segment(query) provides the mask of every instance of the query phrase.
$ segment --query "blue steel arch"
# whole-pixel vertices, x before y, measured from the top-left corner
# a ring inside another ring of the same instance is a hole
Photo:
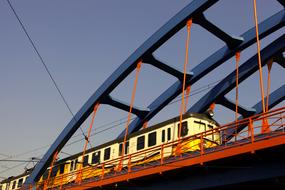
[[[215,86],[199,100],[187,111],[190,112],[202,112],[206,111],[213,102],[220,104],[234,111],[235,111],[235,102],[230,100],[224,96],[233,89],[236,85],[236,73],[237,72],[233,71]],[[262,66],[266,65],[267,61],[271,59],[285,68],[285,60],[283,56],[283,52],[285,51],[285,35],[283,35],[277,39],[266,47],[261,51],[262,62]],[[250,76],[258,70],[257,55],[254,55],[239,67],[239,74],[238,78],[240,84],[241,83]],[[247,108],[244,106],[239,105],[238,109],[238,113],[242,115],[239,119],[262,113],[262,106],[261,101],[255,105],[251,108]],[[270,109],[285,99],[285,84],[270,94],[269,103],[269,109]],[[224,135],[224,140],[228,140],[233,137],[233,134],[241,131],[247,125],[242,125],[235,130],[231,129],[227,131],[225,137]]]
[[[236,85],[236,71],[233,71],[221,81],[216,85],[206,94],[191,107],[187,112],[202,112],[206,111],[213,102],[220,104],[232,110],[235,110],[235,103],[224,96],[233,89]],[[285,49],[285,35],[283,35],[277,39],[266,47],[261,51],[262,66],[266,65],[267,61],[274,58],[277,55],[282,55]],[[257,57],[257,53],[240,66],[239,67],[239,74],[238,78],[239,83],[241,83],[250,76],[258,70]],[[243,117],[247,117],[252,115],[256,113],[256,110],[250,109],[239,105],[238,111]],[[285,64],[283,59],[282,61],[278,62],[282,67]]]
[[[242,37],[238,38],[244,41],[234,49],[232,49],[227,45],[218,50],[194,68],[191,72],[193,75],[190,80],[186,81],[187,85],[192,85],[198,81],[203,77],[222,64],[229,59],[234,56],[236,51],[241,51],[245,49],[255,43],[255,28],[252,28],[240,36]],[[147,107],[151,110],[146,117],[142,119],[138,117],[130,124],[129,129],[129,133],[131,133],[138,130],[142,127],[144,122],[148,121],[176,97],[181,93],[182,89],[182,85],[180,81],[177,81],[165,91]],[[259,29],[260,39],[265,37],[274,31],[284,26],[285,20],[285,9],[277,13],[264,21],[259,25]],[[119,136],[119,138],[123,137],[126,131],[123,131]]]
[[[177,77],[177,81],[148,106],[148,108],[142,108],[134,107],[133,112],[137,117],[129,126],[130,133],[139,130],[145,121],[149,121],[156,114],[171,101],[181,93],[182,87],[182,72],[160,61],[153,56],[153,52],[157,49],[182,28],[185,26],[187,21],[192,17],[194,23],[198,24],[226,43],[226,45],[197,66],[193,70],[187,74],[187,85],[195,83],[205,75],[234,55],[235,52],[246,48],[254,43],[255,37],[254,28],[248,31],[238,38],[231,36],[210,22],[202,13],[219,0],[194,0],[172,18],[147,40],[121,65],[112,74],[96,91],[87,101],[63,130],[41,160],[35,167],[32,173],[27,180],[25,184],[32,184],[36,182],[44,172],[52,160],[52,158],[56,151],[60,151],[65,144],[88,117],[97,103],[106,104],[128,111],[131,106],[110,96],[112,91],[136,68],[136,63],[141,60],[167,73]],[[260,31],[260,39],[264,37],[284,26],[284,9],[278,13],[263,22],[259,25]],[[119,135],[119,139],[125,133],[123,132]],[[283,5],[284,2],[277,0]]]

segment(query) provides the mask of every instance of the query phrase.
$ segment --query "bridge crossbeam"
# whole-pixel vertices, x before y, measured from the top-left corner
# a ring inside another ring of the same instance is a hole
[[[123,110],[127,112],[130,110],[130,106],[129,104],[115,98],[109,95],[105,97],[105,98],[101,103],[110,105],[119,109]],[[136,106],[132,106],[132,113],[136,115],[140,118],[142,118],[149,113],[149,111],[146,107],[146,109],[140,108]]]
[[[184,73],[178,69],[168,65],[169,64],[164,63],[156,58],[155,56],[151,55],[147,56],[144,56],[143,61],[144,59],[144,62],[148,63],[157,68],[169,74],[174,76],[181,81],[183,80]],[[193,73],[187,73],[186,76],[186,81],[190,81],[193,75]]]
[[[230,98],[223,97],[219,99],[217,99],[219,100],[214,103],[219,104],[220,104],[233,111],[235,111],[236,105],[235,101],[228,99]],[[248,108],[244,106],[238,105],[238,113],[239,113],[245,118],[255,114],[256,112],[256,110],[252,108]]]
[[[198,101],[187,111],[190,112],[196,112],[200,113],[206,111],[210,105],[214,102],[218,103],[223,104],[223,102],[227,105],[227,101],[224,101],[225,100],[224,96],[233,89],[235,88],[236,84],[236,72],[234,71],[231,73],[220,82]],[[262,59],[262,67],[266,64],[268,60],[272,58],[277,54],[278,54],[283,51],[284,51],[285,47],[284,48],[285,40],[285,35],[283,35],[280,37],[261,51]],[[257,56],[258,55],[256,55],[252,57],[239,67],[239,83],[241,83],[250,76],[258,70],[258,65],[256,64]],[[248,110],[242,114],[244,114],[244,116],[249,116],[251,111],[252,110]]]
[[[208,20],[204,15],[205,14],[199,14],[201,15],[196,15],[194,18],[194,23],[198,24],[220,39],[225,42],[230,49],[234,49],[235,48],[243,42],[243,38],[239,37],[235,37],[231,36],[221,29]]]

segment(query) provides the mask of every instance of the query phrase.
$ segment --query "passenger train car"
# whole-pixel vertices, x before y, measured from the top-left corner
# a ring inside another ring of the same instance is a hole
[[[208,114],[186,113],[183,116],[180,138],[178,137],[180,121],[178,116],[150,127],[141,130],[132,134],[128,135],[125,145],[125,152],[122,151],[124,139],[117,139],[87,150],[84,156],[80,153],[71,156],[55,162],[51,172],[49,172],[50,168],[48,168],[39,181],[37,185],[38,189],[42,189],[45,182],[46,182],[46,188],[55,188],[70,183],[74,183],[78,177],[79,169],[81,172],[81,179],[85,179],[93,177],[99,177],[118,170],[128,166],[139,166],[148,163],[158,161],[162,157],[165,159],[177,155],[178,148],[181,154],[198,151],[202,148],[201,144],[203,143],[203,148],[210,148],[221,144],[220,137],[220,133],[216,130],[208,135],[204,135],[203,139],[199,138],[195,138],[195,134],[215,129],[219,126],[217,122],[211,118]],[[7,178],[0,183],[0,190],[13,190],[20,189],[31,172],[30,170],[20,175]],[[127,156],[128,159],[119,159]],[[49,174],[50,175],[48,183],[47,181]]]

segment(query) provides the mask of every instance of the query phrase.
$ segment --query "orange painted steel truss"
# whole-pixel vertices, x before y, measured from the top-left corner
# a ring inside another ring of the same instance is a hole
[[[56,185],[61,189],[79,190],[110,185],[127,181],[132,179],[136,179],[155,174],[160,174],[172,170],[178,169],[208,162],[229,157],[247,153],[253,153],[258,150],[269,148],[280,145],[285,144],[285,107],[284,107],[261,114],[257,115],[210,130],[185,138],[179,139],[185,142],[197,140],[195,141],[199,143],[191,146],[200,148],[194,151],[190,146],[191,151],[184,150],[184,153],[178,156],[172,154],[168,157],[163,156],[168,153],[164,151],[169,147],[172,147],[172,152],[174,152],[175,147],[178,143],[178,140],[157,146],[141,151],[121,157],[93,166],[87,167],[82,170],[86,174],[90,173],[90,177],[87,176],[80,184],[72,182],[64,184]],[[220,134],[219,142],[223,142],[223,136],[226,135],[227,130],[238,127],[243,125],[247,127],[230,140],[219,145],[213,146],[209,148],[205,147],[205,142],[209,136]],[[64,174],[55,178],[59,181],[64,178],[72,178],[71,176],[77,175],[78,171],[72,173]],[[159,157],[148,162],[147,160],[142,160],[141,158],[149,159],[147,155],[155,153],[159,152]],[[267,133],[262,133],[264,119],[268,119],[268,127],[271,131]],[[125,163],[122,170],[118,172],[115,169],[122,158]],[[40,188],[43,183],[38,183],[36,187]],[[132,162],[132,160],[138,160],[140,158],[140,162]],[[50,188],[56,187],[51,185]],[[97,171],[97,175],[93,174]]]

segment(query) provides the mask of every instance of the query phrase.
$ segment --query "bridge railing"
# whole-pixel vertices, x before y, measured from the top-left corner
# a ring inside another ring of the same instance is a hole
[[[91,166],[84,167],[81,171],[75,171],[64,174],[37,183],[35,187],[38,189],[66,188],[87,183],[91,181],[99,181],[117,176],[143,171],[147,168],[165,165],[184,159],[190,159],[221,151],[235,147],[238,147],[247,144],[252,144],[267,139],[285,134],[285,107],[282,107],[263,114],[256,115],[203,132],[195,134],[189,137],[179,139],[152,147],[144,150],[133,153]],[[239,128],[241,126],[245,126],[244,130],[235,133],[233,138],[225,142],[223,136],[227,136],[227,131]],[[77,180],[80,175],[81,180]],[[265,127],[267,130],[263,131]]]

